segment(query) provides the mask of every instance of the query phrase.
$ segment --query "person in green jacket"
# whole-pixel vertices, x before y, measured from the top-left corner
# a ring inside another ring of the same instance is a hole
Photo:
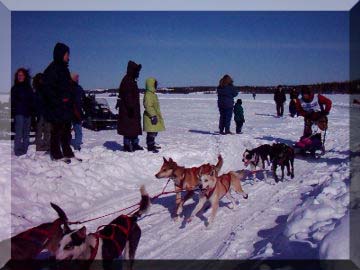
[[[156,94],[157,82],[155,78],[148,78],[146,81],[146,86],[144,98],[143,103],[144,107],[143,122],[143,126],[144,130],[147,134],[146,140],[148,151],[155,153],[159,153],[158,149],[161,147],[155,146],[155,139],[158,133],[165,130],[164,120],[160,111],[160,107],[157,95]]]
[[[245,122],[244,115],[244,113],[242,105],[242,100],[240,99],[238,99],[234,107],[234,118],[236,125],[236,133],[241,135],[242,131],[241,132],[243,124]]]

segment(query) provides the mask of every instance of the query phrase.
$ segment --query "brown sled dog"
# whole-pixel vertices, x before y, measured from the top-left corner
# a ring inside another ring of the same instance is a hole
[[[159,179],[164,178],[171,178],[174,182],[176,194],[176,207],[174,217],[175,221],[181,212],[182,212],[184,203],[195,194],[193,190],[199,185],[200,170],[204,173],[209,173],[214,169],[217,176],[223,164],[223,159],[221,155],[218,156],[218,161],[216,165],[212,165],[208,163],[202,165],[198,167],[186,168],[182,166],[177,165],[177,163],[170,158],[167,160],[163,157],[163,164],[159,171],[155,176],[155,177]],[[183,199],[181,197],[181,190],[185,190],[187,191]]]
[[[230,200],[232,204],[231,208],[235,208],[235,202],[233,198],[230,193],[230,188],[237,193],[242,195],[244,199],[248,199],[248,194],[243,191],[241,184],[241,180],[245,178],[245,174],[244,171],[235,172],[231,171],[218,177],[213,169],[210,173],[204,173],[200,172],[201,176],[200,179],[200,183],[199,187],[201,191],[200,194],[200,198],[198,203],[188,219],[187,218],[187,222],[190,222],[195,215],[202,209],[206,201],[210,201],[212,209],[211,216],[208,223],[208,227],[212,224],[215,218],[217,210],[219,206],[219,201],[225,196]]]

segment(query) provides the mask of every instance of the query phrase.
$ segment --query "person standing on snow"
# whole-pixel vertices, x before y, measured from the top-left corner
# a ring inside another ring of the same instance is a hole
[[[72,122],[73,128],[75,135],[74,142],[73,140],[73,145],[74,149],[80,151],[81,149],[82,140],[83,136],[82,131],[82,123],[84,115],[83,110],[83,102],[85,98],[85,92],[79,83],[79,75],[76,73],[72,73],[71,76],[73,84],[73,88],[75,92],[75,109],[74,118]]]
[[[220,81],[219,80],[219,85],[217,89],[218,101],[218,107],[220,115],[219,122],[219,131],[221,135],[229,134],[233,134],[230,130],[231,121],[232,117],[234,102],[234,98],[239,94],[234,87],[232,78],[228,75],[224,75]]]
[[[11,112],[15,122],[14,152],[16,156],[20,156],[26,154],[28,149],[29,143],[30,130],[31,122],[31,115],[33,114],[34,106],[34,93],[30,81],[30,76],[28,70],[24,68],[19,68],[15,74],[14,84],[11,90],[10,103],[11,101]]]
[[[146,81],[146,86],[144,98],[143,103],[144,107],[143,120],[143,124],[144,130],[147,134],[146,141],[148,150],[154,153],[158,153],[158,147],[155,146],[155,139],[158,133],[165,130],[164,121],[160,109],[158,98],[156,94],[156,90],[158,84],[155,78],[148,78]]]
[[[119,101],[117,105],[119,109],[117,130],[118,134],[124,136],[123,141],[124,146],[123,150],[127,152],[133,152],[137,150],[144,150],[139,144],[139,140],[138,136],[142,134],[141,119],[140,102],[140,98],[139,89],[137,84],[137,80],[142,66],[132,61],[129,61],[127,67],[127,73],[123,78],[120,85],[119,90]]]
[[[63,160],[67,163],[71,163],[70,158],[74,158],[74,154],[70,146],[71,138],[71,123],[74,113],[74,92],[71,78],[68,66],[70,58],[70,50],[68,46],[62,43],[57,43],[54,48],[53,55],[53,60],[44,72],[44,93],[45,115],[46,120],[51,123],[52,127],[51,131],[50,150],[50,155],[53,160]]]
[[[234,107],[234,120],[236,124],[236,132],[237,134],[241,134],[242,132],[242,128],[244,121],[245,123],[244,113],[242,105],[242,100],[240,99],[238,99]]]
[[[332,104],[331,100],[320,94],[318,94],[317,98],[314,97],[314,93],[308,86],[304,86],[301,91],[301,98],[296,100],[296,110],[299,115],[304,117],[304,126],[303,137],[308,137],[312,135],[312,126],[315,122],[328,115],[331,109]]]
[[[297,114],[296,105],[296,101],[298,98],[299,94],[295,88],[293,89],[292,89],[290,93],[290,97],[289,108],[290,116],[293,117]]]
[[[276,90],[274,94],[274,100],[276,104],[276,106],[277,116],[279,117],[283,116],[284,110],[284,104],[286,100],[286,96],[284,91],[280,85],[279,85]]]
[[[50,149],[51,126],[51,124],[45,120],[45,111],[44,106],[45,108],[44,99],[44,91],[43,74],[39,73],[34,76],[33,81],[33,89],[35,90],[36,110],[37,114],[36,127],[36,138],[35,136],[36,151],[44,151],[48,152]]]

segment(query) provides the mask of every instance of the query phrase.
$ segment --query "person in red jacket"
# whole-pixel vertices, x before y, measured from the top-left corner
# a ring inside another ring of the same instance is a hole
[[[316,99],[313,92],[308,86],[304,86],[301,91],[301,98],[296,99],[296,108],[298,115],[303,116],[304,118],[304,128],[303,137],[308,137],[312,135],[312,125],[317,122],[323,117],[328,115],[331,109],[332,101],[319,93]]]

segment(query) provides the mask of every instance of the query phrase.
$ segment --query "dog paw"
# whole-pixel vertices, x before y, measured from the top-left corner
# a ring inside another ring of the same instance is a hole
[[[235,208],[235,205],[232,203],[227,206],[227,207],[232,210],[236,209]]]
[[[180,219],[178,218],[180,217],[176,216],[171,219],[175,222],[176,222]]]

